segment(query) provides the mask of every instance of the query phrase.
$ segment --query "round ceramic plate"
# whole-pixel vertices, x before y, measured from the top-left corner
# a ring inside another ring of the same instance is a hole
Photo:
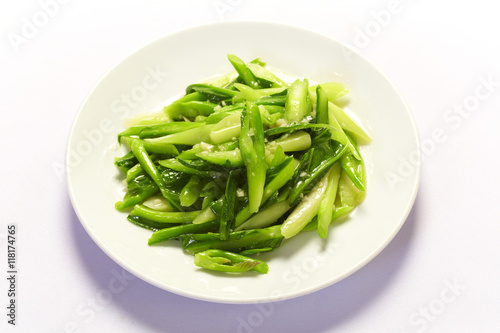
[[[376,256],[393,238],[406,220],[416,197],[420,175],[420,149],[417,131],[411,114],[401,95],[386,77],[366,59],[337,41],[299,28],[267,23],[231,22],[193,28],[164,37],[138,50],[113,68],[91,91],[75,118],[68,141],[66,161],[67,181],[72,204],[84,228],[105,253],[130,272],[154,285],[174,293],[202,300],[231,303],[267,302],[300,296],[331,285],[355,272]],[[172,241],[160,246],[148,246],[147,241],[151,233],[126,221],[127,213],[115,211],[114,204],[123,197],[123,177],[112,162],[124,152],[116,143],[116,134],[123,130],[123,120],[133,115],[159,110],[171,100],[181,95],[187,85],[232,69],[227,59],[228,52],[248,61],[258,57],[274,68],[319,82],[343,81],[351,91],[345,107],[357,116],[374,141],[361,149],[367,165],[367,195],[365,201],[344,223],[331,227],[327,240],[320,239],[316,232],[305,232],[284,242],[276,251],[258,256],[269,264],[269,274],[246,273],[241,275],[214,273],[195,267],[192,256],[183,252],[178,241]]]

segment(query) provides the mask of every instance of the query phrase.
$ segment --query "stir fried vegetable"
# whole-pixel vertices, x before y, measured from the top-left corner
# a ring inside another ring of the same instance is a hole
[[[321,238],[326,238],[331,224],[335,219],[347,215],[364,200],[367,185],[364,161],[358,149],[358,143],[370,143],[369,135],[334,102],[349,92],[346,86],[338,82],[311,84],[307,78],[287,83],[266,68],[264,63],[258,59],[247,63],[233,54],[227,58],[235,70],[218,78],[202,83],[194,83],[185,88],[185,95],[155,114],[135,117],[128,122],[131,126],[118,134],[118,141],[129,148],[129,153],[115,159],[115,164],[123,173],[127,188],[124,198],[114,206],[119,210],[128,211],[128,220],[136,225],[154,231],[147,244],[151,245],[178,239],[186,252],[195,256],[195,265],[206,269],[232,273],[252,272],[268,273],[268,264],[247,256],[275,250],[284,241],[306,230],[316,230]]]

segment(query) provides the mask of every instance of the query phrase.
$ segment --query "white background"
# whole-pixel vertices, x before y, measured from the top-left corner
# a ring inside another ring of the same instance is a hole
[[[500,328],[499,243],[500,161],[498,150],[500,135],[500,52],[498,11],[486,0],[472,2],[411,0],[392,1],[272,1],[228,0],[212,1],[94,0],[80,1],[3,1],[0,7],[0,75],[0,144],[0,268],[0,330],[11,332],[392,332],[497,332]],[[190,27],[215,22],[237,20],[280,22],[312,30],[351,45],[386,73],[405,97],[414,115],[424,145],[421,187],[414,208],[400,232],[384,251],[361,270],[341,282],[318,292],[292,300],[258,306],[218,304],[193,300],[161,290],[130,275],[103,253],[84,231],[70,205],[63,171],[65,147],[71,123],[81,103],[94,84],[117,63],[138,48],[164,35]],[[17,326],[7,325],[6,232],[9,223],[17,223],[18,271]],[[39,27],[29,29],[34,21]]]

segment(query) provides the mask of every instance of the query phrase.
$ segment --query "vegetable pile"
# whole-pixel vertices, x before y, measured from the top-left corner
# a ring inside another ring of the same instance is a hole
[[[154,231],[149,240],[148,245],[180,238],[184,251],[195,256],[194,261],[197,266],[212,270],[227,272],[253,271],[267,274],[268,268],[266,263],[248,256],[277,249],[283,241],[305,230],[316,230],[321,238],[327,237],[329,226],[334,220],[346,215],[362,202],[365,196],[366,179],[364,162],[356,144],[371,142],[369,137],[334,101],[349,92],[343,83],[331,82],[311,86],[306,78],[288,84],[267,69],[259,59],[246,63],[234,55],[227,56],[235,70],[205,83],[190,84],[186,89],[185,95],[156,113],[140,115],[128,120],[129,127],[118,135],[118,141],[130,148],[130,152],[115,160],[115,165],[126,174],[127,191],[122,201],[116,203],[116,209],[130,211],[127,219],[134,224]]]

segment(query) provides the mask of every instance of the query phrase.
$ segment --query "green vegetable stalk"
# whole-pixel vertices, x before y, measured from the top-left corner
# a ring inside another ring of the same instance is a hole
[[[187,224],[165,228],[154,232],[148,241],[148,245],[151,245],[168,240],[178,238],[183,235],[187,234],[212,232],[217,230],[218,224],[214,221],[202,224]]]
[[[299,233],[317,214],[326,191],[328,183],[328,175],[325,175],[322,179],[311,191],[308,195],[303,198],[281,226],[281,234],[287,239],[292,237]]]
[[[261,229],[242,230],[244,231],[231,232],[226,240],[221,240],[219,233],[195,234],[189,234],[182,236],[183,246],[187,253],[193,254],[211,249],[218,249],[238,253],[245,253],[243,251],[263,249],[268,251],[279,247],[283,239],[283,236],[280,231],[280,225],[270,227]]]
[[[135,140],[132,144],[131,148],[134,155],[139,162],[141,166],[148,174],[153,180],[159,188],[162,194],[168,201],[173,208],[178,211],[182,210],[179,203],[179,199],[168,190],[159,172],[151,159],[149,155],[146,151],[144,144],[141,140]]]
[[[247,257],[242,255],[236,254],[226,251],[212,249],[201,252],[195,254],[195,265],[206,269],[223,272],[228,272],[239,273],[249,271],[253,271],[265,274],[268,272],[268,266],[265,262]]]
[[[257,89],[261,88],[256,78],[252,72],[242,60],[236,56],[231,54],[230,53],[227,57],[237,72],[238,72],[239,76],[246,85],[254,89]]]
[[[361,156],[358,151],[355,142],[348,136],[349,141],[354,148],[356,152],[351,152],[343,155],[340,160],[342,168],[352,181],[359,190],[364,191],[365,189],[365,184],[366,180],[364,163],[362,159],[358,159],[354,156]]]
[[[229,178],[228,178],[224,196],[222,199],[222,206],[218,217],[219,225],[219,231],[220,239],[224,240],[228,239],[231,228],[234,221],[236,205],[236,194],[238,186],[238,179],[240,175],[240,170],[234,170],[229,173]]]
[[[183,188],[179,198],[180,200],[180,204],[185,207],[189,207],[193,205],[198,199],[201,191],[204,185],[200,177],[196,176],[197,175],[192,175],[189,180]]]
[[[181,223],[190,222],[194,220],[200,213],[200,211],[182,212],[167,212],[157,211],[140,204],[135,206],[130,214],[133,216],[137,216],[148,219],[153,221],[165,223]]]
[[[335,201],[337,192],[341,169],[339,163],[335,163],[330,169],[328,175],[327,173],[328,181],[325,196],[322,201],[318,213],[318,233],[321,238],[327,238],[328,228],[332,220],[335,207]]]
[[[311,104],[309,99],[308,84],[308,80],[304,79],[303,81],[297,80],[290,86],[287,96],[286,100],[285,109],[285,119],[289,123],[300,122],[304,117],[310,113],[311,109]]]
[[[267,165],[265,161],[265,155],[264,134],[263,127],[258,107],[253,103],[247,101],[247,108],[242,111],[241,130],[239,141],[239,148],[244,162],[247,169],[247,173],[249,194],[249,210],[253,213],[257,212],[261,203],[265,184]]]

